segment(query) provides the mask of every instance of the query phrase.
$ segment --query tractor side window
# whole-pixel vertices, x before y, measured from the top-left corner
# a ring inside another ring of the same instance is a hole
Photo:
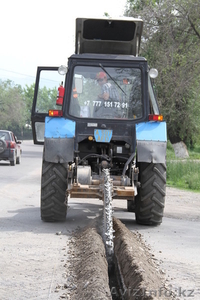
[[[63,99],[64,95],[64,83],[63,76],[59,75],[57,70],[55,71],[50,71],[42,70],[40,73],[40,77],[36,106],[36,112],[48,114],[48,111],[51,109],[61,110],[62,108]]]
[[[129,84],[129,93],[128,91],[129,97],[129,103],[128,118],[133,119],[137,119],[142,117],[143,113],[142,91],[141,84],[141,70],[139,69],[131,69],[132,73],[131,81]]]
[[[73,116],[81,118],[110,119],[137,119],[142,117],[143,113],[142,95],[141,86],[141,70],[137,68],[131,68],[99,67],[75,66],[74,73],[70,103],[69,113]]]

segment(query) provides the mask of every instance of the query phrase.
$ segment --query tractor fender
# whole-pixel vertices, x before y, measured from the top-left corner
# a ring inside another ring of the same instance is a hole
[[[157,122],[151,121],[149,122],[145,122],[137,124],[136,125],[136,134],[137,156],[137,160],[138,162],[157,163],[166,163],[166,155],[167,137],[167,133],[166,122]]]
[[[56,163],[67,163],[73,161],[74,157],[74,146],[75,132],[76,122],[62,117],[46,117],[45,120],[44,146],[45,150],[45,161]]]

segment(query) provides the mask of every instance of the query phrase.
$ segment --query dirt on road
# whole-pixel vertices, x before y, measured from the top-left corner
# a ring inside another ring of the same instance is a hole
[[[114,282],[111,274],[108,273],[108,265],[106,259],[105,249],[101,234],[99,227],[101,222],[101,217],[99,217],[88,226],[82,230],[77,232],[72,238],[69,244],[69,255],[70,259],[66,265],[66,269],[68,273],[68,278],[63,296],[66,299],[81,299],[85,300],[100,299],[183,299],[184,293],[177,296],[177,290],[175,294],[169,285],[169,281],[166,280],[166,274],[162,269],[151,248],[144,240],[142,234],[138,231],[132,232],[118,219],[114,217],[115,243],[115,253],[114,257],[115,267],[114,271],[115,275]],[[200,194],[169,188],[167,190],[167,200],[165,214],[165,218],[187,219],[191,221],[199,221],[200,216],[199,212],[200,204]],[[180,271],[182,267],[180,263]]]
[[[65,286],[65,292],[62,297],[66,299],[80,300],[117,299],[174,299],[172,292],[168,289],[164,278],[158,267],[155,263],[152,255],[142,239],[141,234],[137,232],[133,233],[126,228],[118,219],[114,218],[115,242],[115,252],[114,259],[115,265],[109,274],[104,244],[101,235],[101,228],[98,227],[102,220],[98,217],[95,222],[91,222],[90,226],[76,233],[68,245],[70,250],[68,252],[70,259],[66,265],[66,269],[68,273],[68,279]]]
[[[167,187],[167,193],[166,197],[165,206],[164,216],[168,218],[182,219],[186,220],[195,221],[200,221],[200,193],[198,192],[192,192],[184,190],[182,190],[170,187]]]

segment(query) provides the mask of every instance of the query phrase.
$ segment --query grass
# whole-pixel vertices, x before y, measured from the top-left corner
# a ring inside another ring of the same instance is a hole
[[[167,148],[167,185],[183,189],[187,189],[200,192],[200,145],[198,145],[193,149],[188,151],[189,153],[189,158],[182,160],[181,159],[176,157],[174,153],[174,151],[172,145],[168,141]]]

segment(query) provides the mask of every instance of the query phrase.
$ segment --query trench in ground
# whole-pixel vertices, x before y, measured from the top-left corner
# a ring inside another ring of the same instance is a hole
[[[120,220],[113,218],[113,223],[115,232],[114,245],[114,250],[113,267],[109,273],[105,249],[102,237],[102,218],[98,218],[87,227],[75,234],[70,243],[69,251],[70,263],[66,268],[68,268],[69,277],[74,279],[67,283],[66,300],[69,294],[71,299],[88,300],[106,299],[113,300],[123,299],[121,300],[138,299],[174,299],[173,295],[169,295],[165,281],[155,263],[152,255],[143,241],[139,233],[131,233]]]

